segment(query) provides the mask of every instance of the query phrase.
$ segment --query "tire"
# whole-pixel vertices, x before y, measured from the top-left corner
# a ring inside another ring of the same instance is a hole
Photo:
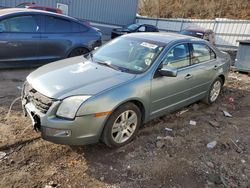
[[[218,78],[215,79],[213,83],[212,83],[208,92],[206,96],[203,100],[205,103],[210,105],[211,104],[215,102],[218,98],[218,96],[219,96],[222,89],[223,83],[222,79],[218,77]]]
[[[76,49],[72,50],[68,57],[73,57],[83,55],[90,52],[89,51],[89,50],[85,48],[74,48]]]
[[[102,136],[102,140],[108,147],[115,148],[123,146],[130,142],[135,136],[140,126],[142,121],[141,118],[141,112],[139,108],[134,104],[129,102],[117,108],[111,115],[107,121],[104,128]],[[129,122],[129,118],[130,120],[132,122]]]

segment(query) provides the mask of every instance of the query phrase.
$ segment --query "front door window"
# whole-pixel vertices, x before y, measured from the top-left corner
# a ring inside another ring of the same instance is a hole
[[[180,44],[171,49],[167,54],[164,60],[163,61],[163,65],[167,65],[168,66],[177,68],[181,68],[189,66],[190,62],[190,58],[189,54],[188,45],[186,44]]]

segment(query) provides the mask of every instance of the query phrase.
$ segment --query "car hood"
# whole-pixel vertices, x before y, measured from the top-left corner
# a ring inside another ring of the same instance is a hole
[[[136,75],[118,71],[113,69],[90,61],[80,56],[76,57],[67,59],[51,63],[40,68],[31,73],[27,78],[28,83],[36,90],[40,93],[48,97],[58,99],[62,99],[74,95],[94,95],[105,90],[115,86],[133,79]]]

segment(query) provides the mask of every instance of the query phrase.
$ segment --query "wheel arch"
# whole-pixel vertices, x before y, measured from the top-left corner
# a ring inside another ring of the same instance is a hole
[[[223,82],[222,85],[224,85],[225,81],[225,76],[222,74],[217,77],[221,78],[222,82]]]
[[[71,53],[72,52],[76,49],[81,48],[83,48],[89,51],[90,53],[91,51],[91,50],[88,46],[84,45],[76,45],[78,46],[73,46],[73,47],[69,49],[66,55],[66,57],[70,57],[69,56]]]
[[[137,106],[139,109],[141,113],[141,125],[143,124],[145,117],[145,107],[142,101],[141,101],[137,99],[129,99],[120,103],[116,106],[114,108],[112,111],[113,112],[119,108],[119,107],[128,103],[131,103]],[[111,119],[112,112],[106,119],[100,135],[100,140],[102,140],[107,146],[107,143],[106,143],[104,135],[105,135],[105,128],[107,123],[109,119],[110,117]],[[110,146],[109,143],[108,146]]]
[[[141,114],[141,119],[143,124],[144,120],[145,122],[146,110],[144,103],[140,100],[138,99],[129,99],[120,103],[116,106],[114,108],[112,111],[114,111],[119,107],[127,103],[132,103],[136,105],[140,110]]]

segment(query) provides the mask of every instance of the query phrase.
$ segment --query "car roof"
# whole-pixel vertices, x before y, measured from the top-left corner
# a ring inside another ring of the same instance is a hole
[[[132,37],[136,38],[141,39],[158,42],[159,43],[163,43],[167,44],[171,42],[178,41],[203,41],[205,40],[201,39],[195,37],[184,35],[174,33],[162,32],[144,32],[143,34],[141,33],[133,33],[122,36],[125,37]]]
[[[0,12],[0,17],[6,15],[12,14],[27,13],[40,13],[50,15],[54,15],[66,18],[66,19],[70,19],[75,21],[79,21],[77,19],[64,15],[46,11],[34,9],[18,8],[9,8],[5,9],[1,9]]]

